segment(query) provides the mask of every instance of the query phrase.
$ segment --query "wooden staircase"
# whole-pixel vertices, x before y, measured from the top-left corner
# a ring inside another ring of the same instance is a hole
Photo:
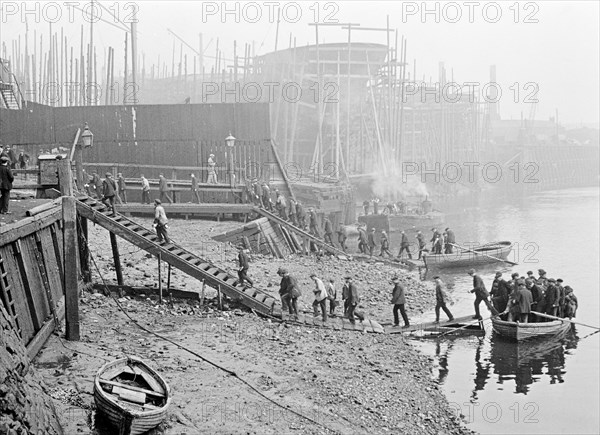
[[[172,242],[158,242],[155,232],[145,228],[128,218],[121,215],[113,216],[109,209],[102,203],[86,196],[77,198],[77,212],[82,216],[101,226],[117,236],[122,238],[155,256],[161,255],[162,260],[192,277],[205,282],[215,289],[220,288],[221,292],[231,298],[260,313],[281,316],[281,311],[280,303],[270,294],[254,288],[247,288],[242,285],[234,285],[238,278],[231,275],[209,261],[204,259]]]
[[[8,109],[15,110],[19,110],[21,107],[18,99],[15,94],[12,84],[8,83],[0,82],[0,101],[2,102],[2,106]]]

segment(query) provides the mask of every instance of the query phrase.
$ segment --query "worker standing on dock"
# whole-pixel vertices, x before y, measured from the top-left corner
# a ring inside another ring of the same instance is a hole
[[[442,309],[448,317],[450,322],[454,320],[454,318],[447,306],[448,296],[446,292],[443,287],[443,282],[439,276],[436,276],[433,278],[436,285],[436,303],[435,310],[436,318],[435,323],[439,323],[440,313],[440,309]]]
[[[207,165],[208,163],[208,174],[207,183],[210,184],[217,184],[217,176],[215,167],[216,167],[215,155],[214,154],[210,154],[208,160]]]
[[[113,216],[116,216],[115,201],[115,197],[117,188],[115,182],[112,178],[112,174],[107,171],[105,180],[103,182],[102,201],[105,205],[111,209]]]
[[[144,174],[141,174],[140,179],[141,177],[141,182],[142,198],[141,202],[144,204],[149,204],[151,203],[150,196],[150,188],[149,181],[145,178]]]
[[[127,204],[127,187],[125,179],[122,174],[123,173],[118,173],[117,176],[117,186],[118,186],[116,198],[120,204]]]
[[[201,202],[199,192],[198,183],[198,179],[194,176],[196,175],[192,173],[190,174],[191,178],[191,184],[192,198],[192,202],[194,202],[200,204]]]
[[[405,295],[405,290],[400,281],[398,276],[394,276],[391,281],[394,285],[392,292],[392,296],[391,303],[393,306],[394,326],[396,327],[399,326],[399,321],[398,310],[402,316],[404,323],[403,328],[408,328],[410,325],[405,309],[406,300]]]
[[[0,214],[10,214],[9,209],[10,191],[12,190],[14,178],[11,169],[9,165],[9,157],[4,155],[0,158]]]
[[[170,241],[168,235],[168,220],[164,208],[159,198],[154,200],[155,212],[155,216],[153,226],[155,227],[157,235],[157,240],[160,244],[163,240],[167,243],[171,242]]]
[[[162,202],[166,198],[170,205],[174,202],[168,193],[169,189],[168,183],[166,179],[162,173],[160,174],[159,175],[159,191],[160,195],[159,197],[161,201]]]
[[[238,281],[235,282],[234,285],[245,285],[245,280],[249,283],[248,287],[253,287],[253,282],[247,275],[249,267],[249,260],[243,246],[239,244],[238,249]]]

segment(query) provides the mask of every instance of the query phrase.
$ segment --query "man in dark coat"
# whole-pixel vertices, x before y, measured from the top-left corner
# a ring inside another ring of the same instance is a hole
[[[163,174],[159,174],[159,189],[160,195],[159,199],[163,202],[165,198],[166,198],[170,205],[174,202],[168,192],[170,190],[166,179]]]
[[[27,163],[29,162],[30,156],[22,151],[21,151],[18,157],[19,167],[21,169],[26,169],[27,167]]]
[[[7,145],[7,151],[10,162],[9,162],[11,170],[12,169],[16,169],[16,165],[18,161],[18,158],[16,153],[14,147],[8,147]]]
[[[192,173],[190,174],[191,178],[191,182],[192,202],[195,202],[199,204],[201,203],[199,191],[199,183],[197,177]]]
[[[476,298],[474,302],[475,314],[472,319],[477,319],[481,320],[482,318],[480,314],[479,306],[482,301],[484,301],[489,310],[494,314],[498,314],[497,310],[493,308],[488,300],[489,294],[486,289],[483,281],[481,277],[477,274],[476,274],[474,269],[469,270],[469,275],[473,277],[473,288],[470,292],[475,294]]]
[[[105,205],[111,209],[113,216],[116,216],[115,201],[116,190],[117,190],[116,184],[110,172],[107,172],[105,180],[103,182],[102,197],[102,201]]]
[[[259,183],[257,179],[253,179],[253,184],[252,182],[254,196],[256,205],[257,205],[264,208],[263,197],[263,191],[261,183]]]
[[[394,285],[392,292],[392,296],[391,303],[393,306],[394,326],[399,326],[399,321],[398,310],[402,316],[404,323],[403,329],[410,326],[409,322],[408,317],[405,311],[405,306],[406,302],[405,295],[405,291],[397,276],[392,277],[392,282]]]
[[[558,289],[559,297],[557,315],[562,318],[564,317],[565,305],[565,290],[562,284],[563,280],[560,278],[556,280],[557,284],[556,285]]]
[[[456,243],[454,231],[449,228],[446,228],[445,231],[446,235],[445,242],[445,254],[449,254],[453,253],[453,245]]]
[[[358,246],[360,253],[367,253],[367,249],[368,245],[367,235],[365,230],[362,226],[358,226],[357,228],[358,232]]]
[[[450,321],[454,320],[453,315],[447,307],[446,303],[448,302],[448,297],[443,287],[443,284],[439,276],[435,276],[434,279],[436,286],[436,303],[435,310],[436,318],[435,322],[438,323],[440,315],[440,309],[442,309],[448,317]]]
[[[298,222],[298,227],[302,229],[306,229],[306,213],[302,204],[299,200],[296,203],[296,211]]]
[[[324,241],[329,244],[333,246],[334,246],[333,237],[333,231],[332,224],[328,217],[326,216],[325,215],[324,222]]]
[[[363,206],[364,214],[366,217],[369,213],[370,201],[366,200],[364,201],[363,202]]]
[[[531,307],[531,311],[535,311],[540,312],[540,302],[543,297],[543,290],[537,285],[533,279],[527,278],[525,282],[527,288],[531,292],[533,300]],[[529,319],[533,322],[537,322],[538,318],[534,314],[530,314]]]
[[[559,290],[556,284],[558,284],[554,278],[547,279],[548,285],[545,294],[546,309],[546,313],[553,316],[557,315],[559,300]]]
[[[121,203],[127,203],[127,187],[125,179],[122,174],[123,173],[118,173],[117,176],[117,184],[118,188],[116,197],[120,204]]]
[[[98,173],[93,171],[91,184],[92,184],[98,199],[101,200],[103,196],[103,184],[101,179]]]
[[[245,281],[249,283],[248,287],[253,287],[253,282],[247,275],[249,267],[249,260],[243,246],[239,245],[238,248],[238,279],[234,285],[245,285]]]
[[[382,230],[381,239],[381,248],[379,256],[382,257],[386,254],[390,257],[394,257],[393,256],[389,249],[389,239],[385,230]]]
[[[352,281],[351,276],[346,276],[345,279],[346,284],[345,289],[346,292],[345,297],[347,308],[347,316],[350,323],[355,324],[355,311],[357,306],[359,302],[358,290],[356,286]]]
[[[369,253],[371,257],[373,256],[373,252],[376,245],[375,238],[375,228],[371,228],[371,230],[368,234],[367,245],[368,243]]]
[[[309,208],[309,230],[312,235],[316,237],[320,237],[320,232],[318,222],[318,218],[316,213],[313,207]]]
[[[506,308],[508,302],[509,296],[509,288],[508,284],[502,277],[502,272],[497,271],[495,276],[490,293],[490,295],[492,298],[492,303],[495,308],[500,312],[504,312]]]
[[[441,254],[442,250],[441,235],[437,229],[433,228],[431,229],[432,233],[432,237],[430,240],[431,244],[432,242],[431,249],[433,254]]]
[[[271,190],[267,183],[263,181],[262,186],[262,201],[263,205],[267,210],[272,211],[273,211],[273,206],[271,198]]]
[[[541,287],[546,288],[548,285],[548,279],[546,275],[546,271],[543,269],[538,269],[538,273],[539,275],[537,279],[537,282]]]
[[[290,198],[289,205],[289,218],[294,226],[298,226],[297,211],[297,205],[296,201],[292,198]]]
[[[531,305],[533,302],[533,297],[531,291],[527,289],[525,284],[521,279],[518,284],[517,293],[517,300],[519,305],[520,317],[520,323],[527,323],[529,319],[529,315],[531,311]]]
[[[10,214],[9,209],[9,205],[10,191],[12,190],[14,178],[11,169],[9,165],[9,158],[3,155],[0,159],[0,214]]]
[[[400,250],[397,258],[401,258],[404,251],[406,251],[409,259],[412,259],[412,255],[409,248],[410,243],[406,234],[405,231],[401,231],[401,241]],[[421,255],[419,251],[419,259]]]
[[[347,248],[346,244],[347,236],[347,231],[345,227],[341,221],[339,224],[339,228],[336,232],[338,236],[338,242],[340,245],[343,251],[346,252]]]
[[[422,254],[426,246],[426,242],[424,236],[420,230],[416,232],[418,234],[414,237],[417,239],[418,247],[418,260],[422,259]]]

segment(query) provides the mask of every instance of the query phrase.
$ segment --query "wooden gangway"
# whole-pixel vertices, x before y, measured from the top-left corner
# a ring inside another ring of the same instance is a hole
[[[189,251],[174,243],[159,242],[155,232],[140,225],[128,218],[119,214],[114,216],[104,204],[86,196],[77,198],[77,212],[82,216],[101,226],[117,236],[122,238],[155,256],[160,255],[162,260],[192,277],[202,281],[231,298],[260,313],[272,315],[280,315],[280,303],[268,293],[255,288],[246,288],[242,285],[235,285],[237,278],[211,262]]]

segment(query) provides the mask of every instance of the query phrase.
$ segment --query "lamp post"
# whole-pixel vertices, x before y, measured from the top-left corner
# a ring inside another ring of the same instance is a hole
[[[230,187],[234,187],[235,183],[234,164],[234,147],[236,138],[229,133],[228,137],[225,140],[228,149],[229,159],[229,175]]]
[[[85,148],[93,146],[93,134],[89,128],[87,121],[84,126],[84,129],[80,136],[81,142],[76,145],[76,161],[77,183],[79,189],[82,190],[85,184],[85,180],[83,178],[83,165],[82,148],[85,147]]]

